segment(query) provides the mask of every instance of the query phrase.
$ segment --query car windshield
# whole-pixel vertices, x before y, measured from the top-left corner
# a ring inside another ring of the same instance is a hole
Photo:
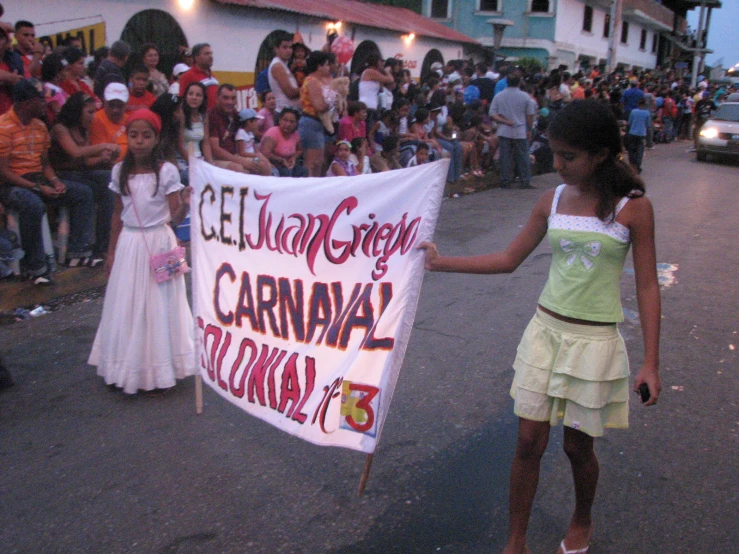
[[[714,120],[730,121],[739,122],[739,103],[734,103],[730,104],[725,104],[719,107],[715,113],[710,118]]]

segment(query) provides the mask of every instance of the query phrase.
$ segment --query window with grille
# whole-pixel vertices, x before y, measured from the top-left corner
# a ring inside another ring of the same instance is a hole
[[[645,51],[646,47],[647,35],[647,31],[643,29],[641,30],[640,45],[640,49]]]
[[[549,0],[531,0],[531,12],[540,12],[549,13],[550,11],[549,7],[550,3]]]
[[[629,22],[625,21],[622,22],[621,39],[620,43],[627,44],[628,42]]]
[[[584,9],[583,30],[587,32],[592,32],[593,14],[593,7],[586,5]]]
[[[490,11],[495,12],[499,11],[498,0],[479,0],[479,11]]]
[[[653,36],[651,51],[653,53],[655,53],[657,51],[658,39],[658,33],[654,33]]]
[[[610,29],[611,23],[610,14],[606,14],[603,32],[603,37],[606,38],[610,37]]]

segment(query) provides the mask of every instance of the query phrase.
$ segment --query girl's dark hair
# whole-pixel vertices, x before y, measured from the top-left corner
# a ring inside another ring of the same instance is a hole
[[[56,118],[56,123],[59,123],[70,129],[80,127],[82,112],[83,108],[88,104],[94,104],[94,99],[83,92],[76,92],[67,99]]]
[[[135,166],[135,160],[132,152],[128,150],[122,161],[119,179],[121,194],[124,196],[129,195],[128,181]],[[154,171],[155,177],[155,186],[152,197],[156,196],[159,187],[160,173],[163,163],[166,161],[158,144],[153,149],[149,157],[146,161],[146,165]]]
[[[160,117],[162,124],[162,130],[159,136],[159,148],[163,157],[169,161],[176,163],[176,145],[180,130],[181,120],[175,115],[182,102],[182,98],[176,95],[168,94],[161,94],[149,109]]]
[[[207,108],[207,93],[206,88],[201,82],[191,82],[186,88],[182,96],[182,101],[185,126],[188,129],[192,129],[192,116],[193,110],[188,105],[186,100],[188,91],[193,87],[197,87],[200,88],[203,94],[203,101],[196,111],[201,115],[201,120],[205,116]]]
[[[597,217],[603,221],[613,220],[615,216],[615,206],[622,197],[637,198],[645,194],[644,183],[622,158],[622,144],[618,122],[609,107],[595,100],[575,100],[562,109],[550,123],[548,129],[548,137],[594,155],[607,151],[607,157],[596,169],[593,183],[598,196],[598,204],[596,210]]]
[[[417,109],[414,116],[415,122],[420,124],[428,120],[428,119],[430,115],[430,111],[424,108],[421,108]]]
[[[63,61],[62,55],[58,53],[53,53],[48,55],[44,58],[44,62],[42,66],[41,77],[42,81],[47,82],[52,82],[65,67]]]
[[[365,137],[355,137],[351,142],[351,152],[355,154],[358,154],[363,142],[367,140]]]
[[[139,53],[143,60],[143,58],[149,50],[156,50],[158,54],[159,53],[159,49],[156,44],[152,43],[144,43],[139,50]]]

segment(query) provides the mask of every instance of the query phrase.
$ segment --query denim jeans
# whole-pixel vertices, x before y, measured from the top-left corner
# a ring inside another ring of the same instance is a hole
[[[68,258],[89,256],[93,233],[93,192],[88,186],[74,181],[63,179],[62,181],[67,188],[66,192],[57,198],[47,199],[26,188],[12,186],[4,190],[3,201],[9,208],[18,211],[22,247],[25,252],[24,265],[26,272],[33,276],[45,273],[47,269],[42,236],[41,223],[43,216],[46,212],[46,205],[69,208],[70,232],[68,242]],[[30,180],[38,181],[33,176]]]
[[[437,138],[437,142],[441,145],[443,149],[450,153],[451,157],[450,164],[447,177],[447,181],[454,183],[459,179],[463,171],[463,151],[461,143],[458,141],[448,141],[441,138]]]
[[[111,178],[111,170],[97,169],[99,170],[73,171],[58,171],[57,174],[63,181],[67,180],[87,185],[92,190],[95,207],[95,242],[93,248],[93,254],[98,257],[106,254],[109,245],[112,217],[115,201],[115,193],[108,188]]]
[[[510,188],[517,173],[521,182],[521,186],[526,186],[530,185],[531,173],[528,143],[527,139],[513,139],[499,136],[500,187],[505,188]]]
[[[672,117],[663,116],[664,133],[666,141],[670,142],[675,139],[674,132],[674,121]]]

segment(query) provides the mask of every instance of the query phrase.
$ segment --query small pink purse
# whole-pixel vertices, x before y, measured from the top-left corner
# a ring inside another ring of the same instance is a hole
[[[176,247],[170,251],[155,255],[152,255],[144,235],[144,240],[147,251],[149,255],[149,264],[154,276],[156,282],[159,284],[163,283],[178,276],[189,272],[190,270],[186,260],[186,249],[181,246]],[[142,229],[143,227],[137,211],[132,191],[129,188],[129,192],[136,217]]]

